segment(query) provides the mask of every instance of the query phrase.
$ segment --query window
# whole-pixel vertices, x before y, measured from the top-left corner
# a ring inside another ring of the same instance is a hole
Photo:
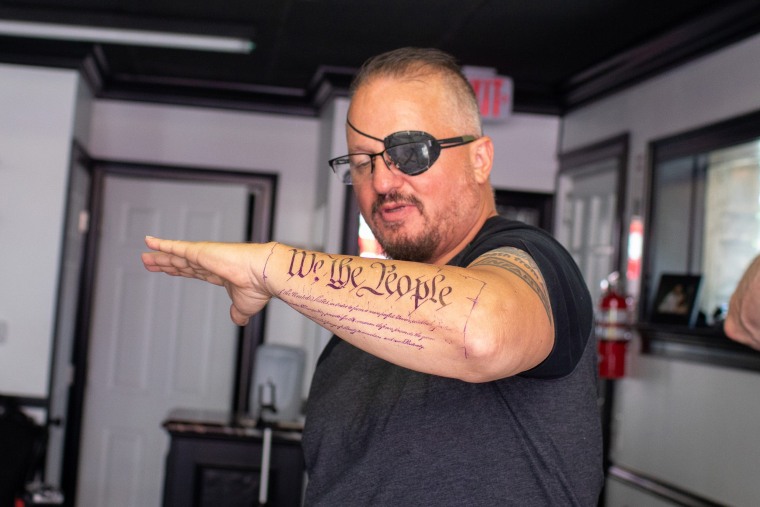
[[[737,353],[754,354],[750,350],[727,339],[721,330],[730,297],[744,270],[760,250],[760,112],[747,116],[653,143],[650,185],[649,236],[647,241],[642,311],[642,321],[651,323],[658,289],[663,276],[676,275],[699,276],[701,280],[696,306],[696,319],[676,330],[673,326],[646,326],[645,338],[650,339],[651,350],[675,349],[659,342],[678,342],[678,350],[692,357],[718,356],[721,364],[749,365],[747,356],[735,361]]]

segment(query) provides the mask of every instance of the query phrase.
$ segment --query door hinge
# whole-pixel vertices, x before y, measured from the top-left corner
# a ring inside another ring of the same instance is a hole
[[[84,234],[89,231],[90,215],[89,210],[82,210],[79,213],[78,228],[79,234]]]

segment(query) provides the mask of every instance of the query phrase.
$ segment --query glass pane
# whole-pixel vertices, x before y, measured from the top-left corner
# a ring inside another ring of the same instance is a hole
[[[689,269],[690,233],[689,229],[693,190],[693,175],[697,157],[689,156],[661,163],[655,172],[654,190],[652,244],[656,245],[653,251],[651,266],[651,280],[648,301],[653,302],[662,273],[685,273]]]
[[[496,208],[498,214],[512,220],[520,221],[537,227],[541,226],[540,220],[541,218],[541,214],[539,210],[534,208],[517,206],[501,205],[497,203]]]
[[[618,182],[621,160],[615,156],[564,171],[560,176],[559,187],[560,202],[559,207],[560,224],[557,232],[559,241],[568,249],[582,272],[594,301],[598,301],[602,292],[601,284],[612,272],[617,270],[616,248],[617,236],[616,226],[618,222],[616,217]]]
[[[705,188],[705,205],[703,255],[702,262],[703,283],[700,309],[711,323],[714,311],[725,310],[731,294],[736,286],[743,271],[760,249],[760,166],[758,158],[760,147],[759,141],[749,143],[711,152],[708,157],[709,163]]]

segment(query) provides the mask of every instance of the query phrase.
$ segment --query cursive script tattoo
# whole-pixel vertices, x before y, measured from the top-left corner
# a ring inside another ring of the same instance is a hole
[[[462,337],[462,347],[466,356],[466,337],[469,318],[486,283],[476,278],[471,294],[457,295],[444,266],[430,275],[414,276],[405,271],[400,263],[390,260],[367,263],[354,257],[336,256],[289,247],[284,269],[289,280],[298,279],[303,283],[293,284],[276,294],[291,306],[317,323],[342,336],[355,335],[365,338],[384,341],[418,350],[424,349],[426,342],[454,332]],[[463,326],[457,331],[448,327],[435,315],[455,303],[458,308],[463,303],[467,304]],[[372,301],[377,298],[390,299],[399,303],[381,308]],[[331,298],[329,292],[344,292],[352,294],[352,298]],[[319,286],[319,292],[310,289]]]
[[[504,247],[493,250],[482,255],[472,263],[469,267],[481,266],[492,266],[501,268],[516,275],[522,280],[536,293],[543,305],[550,323],[553,319],[551,309],[551,305],[545,283],[536,263],[525,251],[512,247]]]
[[[366,337],[378,338],[383,340],[410,346],[419,350],[425,348],[422,342],[435,339],[429,334],[442,328],[430,322],[416,319],[396,313],[380,311],[362,307],[348,303],[343,303],[329,300],[321,296],[314,296],[298,292],[292,289],[285,289],[279,296],[290,301],[291,306],[311,318],[320,325],[329,326],[336,332],[344,331],[350,334],[360,334]],[[371,321],[367,318],[381,319],[378,321]]]
[[[449,301],[453,288],[446,284],[446,276],[439,271],[434,277],[413,277],[399,273],[396,265],[391,262],[374,262],[366,270],[361,266],[356,266],[352,257],[336,258],[328,255],[296,249],[290,249],[291,257],[287,274],[291,277],[299,277],[303,279],[311,279],[315,283],[326,279],[325,285],[332,289],[353,291],[358,298],[369,295],[400,299],[407,298],[413,302],[414,312],[424,304],[432,304],[440,309],[450,305]]]

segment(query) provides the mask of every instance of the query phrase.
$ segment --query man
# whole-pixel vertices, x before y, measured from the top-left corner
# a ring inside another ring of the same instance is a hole
[[[493,142],[482,134],[475,94],[451,57],[436,50],[405,48],[369,60],[354,81],[346,127],[349,155],[329,161],[335,173],[353,188],[362,214],[391,260],[376,260],[306,251],[281,245],[190,243],[146,238],[152,252],[142,257],[148,270],[203,279],[226,287],[232,300],[231,319],[241,326],[275,296],[335,334],[319,360],[309,397],[303,443],[309,477],[306,498],[307,505],[596,505],[602,481],[601,433],[596,400],[596,365],[590,296],[577,268],[565,250],[543,231],[497,216],[489,177],[493,162]]]
[[[745,271],[731,298],[724,326],[724,330],[728,336],[736,341],[760,351],[760,256],[757,256]]]

